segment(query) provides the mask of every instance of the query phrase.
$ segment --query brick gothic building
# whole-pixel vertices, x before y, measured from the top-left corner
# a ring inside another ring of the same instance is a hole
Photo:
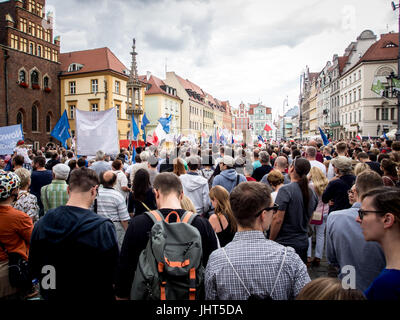
[[[0,3],[0,126],[14,125],[22,122],[25,140],[28,144],[32,144],[36,148],[43,146],[50,141],[56,141],[49,135],[60,116],[59,87],[58,75],[60,71],[59,55],[60,51],[60,42],[58,37],[53,41],[52,16],[44,16],[45,0],[10,0]]]

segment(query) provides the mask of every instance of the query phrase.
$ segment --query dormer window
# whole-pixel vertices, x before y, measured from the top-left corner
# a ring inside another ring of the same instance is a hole
[[[385,48],[393,48],[398,46],[392,42],[387,43],[384,47]]]
[[[72,72],[79,71],[81,68],[82,70],[83,65],[77,63],[74,63],[70,64],[68,68],[68,72]]]

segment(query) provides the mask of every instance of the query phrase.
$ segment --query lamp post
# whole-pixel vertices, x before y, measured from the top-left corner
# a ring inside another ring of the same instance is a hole
[[[400,95],[398,92],[397,95],[397,125],[396,140],[399,141],[400,139]],[[398,49],[399,47],[398,58],[398,64],[397,79],[399,79],[400,67],[400,9],[399,11],[399,44]],[[399,0],[399,4],[395,4],[394,0],[393,2],[392,0],[392,7],[394,11],[399,8],[400,8],[400,2]]]

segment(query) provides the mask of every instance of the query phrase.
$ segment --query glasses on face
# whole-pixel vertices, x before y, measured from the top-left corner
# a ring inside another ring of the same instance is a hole
[[[369,213],[385,213],[384,211],[374,210],[367,210],[359,209],[358,212],[359,218],[362,220],[365,215]]]
[[[255,216],[256,217],[260,216],[263,211],[268,211],[272,210],[274,215],[278,210],[279,209],[279,205],[275,203],[274,204],[272,207],[267,207],[259,211]]]

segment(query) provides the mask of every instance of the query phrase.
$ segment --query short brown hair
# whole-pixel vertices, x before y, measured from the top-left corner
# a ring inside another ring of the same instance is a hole
[[[112,167],[116,169],[116,170],[120,170],[122,166],[122,161],[118,159],[114,160],[112,163]]]
[[[178,177],[178,176],[173,173],[169,172],[162,172],[164,173],[157,174],[153,184],[154,189],[158,190],[161,194],[166,195],[164,196],[171,194],[173,191],[178,197],[183,191],[183,189],[181,181]]]
[[[73,192],[87,192],[94,186],[99,185],[99,179],[97,173],[93,170],[85,167],[81,167],[83,168],[76,169],[72,171],[70,176],[69,183],[69,189]]]
[[[322,277],[315,279],[304,286],[295,300],[366,300],[366,299],[362,292],[356,289],[344,289],[342,285],[341,280],[337,278],[325,277]]]
[[[362,172],[357,176],[356,181],[355,183],[357,192],[360,198],[365,193],[373,189],[384,185],[382,177],[376,172],[372,170],[367,170]]]
[[[393,142],[391,147],[393,151],[400,151],[400,141],[395,141]]]
[[[255,215],[257,212],[270,205],[271,201],[271,191],[269,187],[265,184],[258,182],[243,182],[234,188],[230,195],[229,201],[234,215],[239,225],[243,227],[252,227],[256,219]]]
[[[336,146],[336,151],[339,153],[344,153],[346,151],[347,147],[346,143],[344,142],[339,142]]]
[[[41,156],[35,156],[33,160],[33,164],[38,164],[40,168],[41,167],[45,167],[46,163],[46,161],[45,157]]]

